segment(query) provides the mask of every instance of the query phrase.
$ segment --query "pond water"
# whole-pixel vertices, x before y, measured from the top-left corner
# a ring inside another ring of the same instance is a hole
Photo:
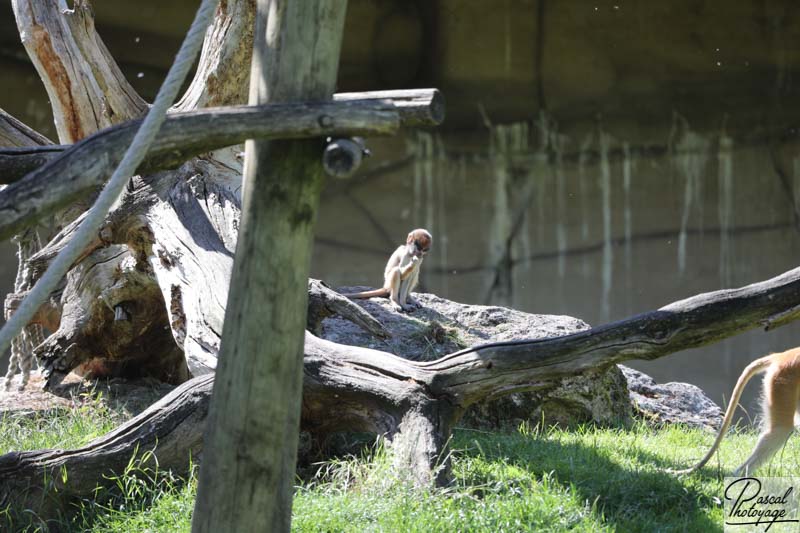
[[[332,285],[380,285],[384,261],[411,228],[426,227],[434,234],[434,247],[422,268],[422,289],[454,300],[478,304],[509,305],[528,312],[571,315],[597,325],[629,317],[702,292],[740,286],[767,279],[797,266],[800,238],[796,215],[800,160],[789,145],[771,145],[755,137],[737,141],[723,129],[697,132],[678,114],[664,124],[662,140],[641,144],[599,123],[583,131],[561,133],[550,119],[491,127],[468,136],[409,133],[403,140],[370,142],[376,157],[373,166],[352,182],[331,183],[323,198],[312,272]],[[781,351],[798,344],[800,325],[794,324],[766,333],[757,330],[705,348],[678,353],[652,362],[629,362],[661,381],[689,381],[703,388],[716,401],[724,405],[740,372],[749,361],[771,351]],[[753,382],[743,401],[751,413],[757,385]]]

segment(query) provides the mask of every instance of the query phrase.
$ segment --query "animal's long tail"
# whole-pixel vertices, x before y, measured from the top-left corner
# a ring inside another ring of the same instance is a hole
[[[384,297],[389,296],[390,292],[389,288],[381,288],[373,290],[350,294],[343,294],[343,296],[350,298],[357,298],[355,299],[378,297]]]
[[[719,446],[727,431],[731,423],[742,393],[749,380],[754,376],[766,370],[772,361],[772,356],[765,356],[754,361],[747,366],[740,376],[734,388],[721,426],[714,443],[704,457],[698,462],[690,468],[676,471],[672,470],[670,472],[676,474],[690,474],[704,466],[713,455]]]

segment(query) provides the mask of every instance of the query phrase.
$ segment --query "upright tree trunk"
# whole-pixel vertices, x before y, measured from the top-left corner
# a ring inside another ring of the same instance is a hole
[[[320,162],[323,148],[319,141],[247,141],[242,215],[224,326],[193,525],[193,531],[288,531],[291,517],[292,483],[294,478],[302,385],[304,327],[306,323],[307,285],[314,226],[323,178]],[[329,99],[334,91],[347,0],[259,0],[251,75],[250,104]]]

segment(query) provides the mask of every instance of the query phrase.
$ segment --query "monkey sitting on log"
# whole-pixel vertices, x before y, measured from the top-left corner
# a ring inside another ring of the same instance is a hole
[[[794,429],[794,422],[800,398],[800,348],[794,348],[784,352],[772,354],[758,359],[747,366],[739,378],[735,386],[719,432],[711,448],[701,460],[689,469],[671,472],[677,474],[689,474],[701,468],[714,455],[732,421],[734,413],[744,388],[752,377],[764,372],[762,407],[764,417],[762,430],[755,447],[748,459],[734,471],[734,476],[750,475],[757,467],[765,462],[784,445]]]
[[[404,311],[409,312],[416,308],[420,307],[420,303],[409,294],[418,283],[419,271],[425,254],[429,251],[432,244],[432,236],[426,229],[415,229],[408,234],[405,244],[398,247],[391,256],[386,265],[384,273],[384,284],[382,288],[374,290],[344,295],[351,298],[389,297],[392,307],[397,311]]]

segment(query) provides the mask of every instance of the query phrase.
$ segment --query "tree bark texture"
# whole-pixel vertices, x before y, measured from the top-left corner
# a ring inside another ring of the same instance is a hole
[[[242,215],[209,421],[204,461],[201,466],[192,531],[289,531],[302,391],[303,341],[307,303],[307,284],[316,218],[324,175],[321,164],[321,141],[250,141],[246,145]],[[331,98],[335,88],[347,0],[258,0],[253,65],[251,72],[250,103],[254,105],[298,101],[319,101]]]

